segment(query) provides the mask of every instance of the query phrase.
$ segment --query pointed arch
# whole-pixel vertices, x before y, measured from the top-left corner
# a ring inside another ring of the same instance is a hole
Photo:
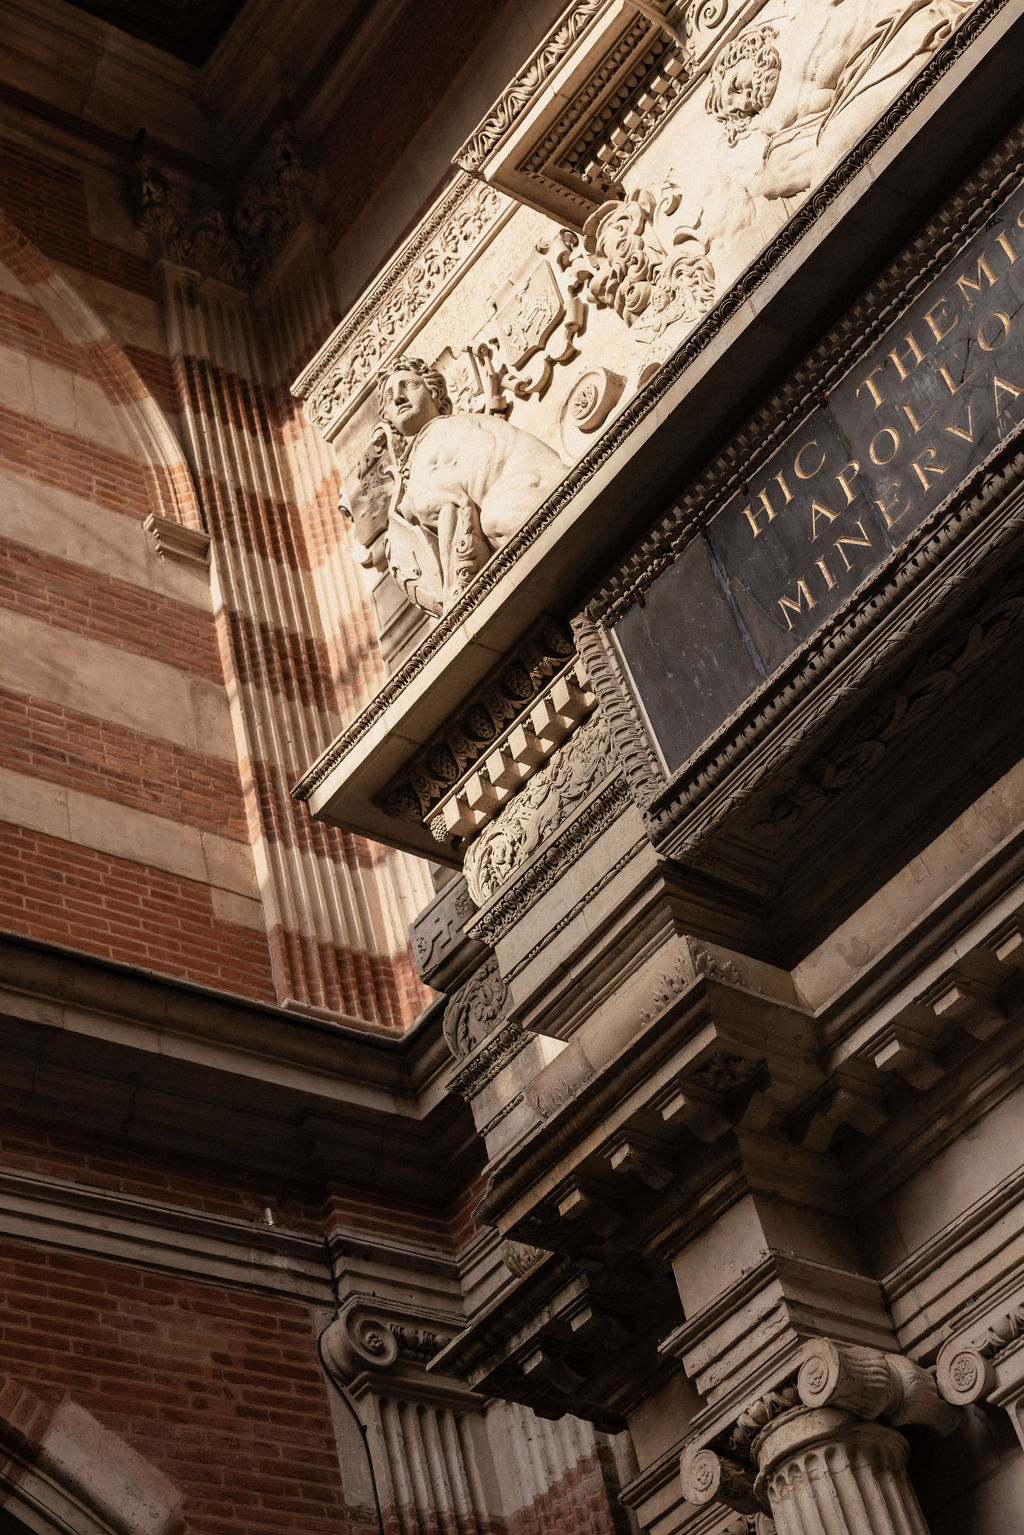
[[[101,388],[116,414],[146,479],[153,513],[198,532],[204,531],[204,521],[195,482],[180,441],[166,415],[139,372],[93,307],[0,208],[0,259],[27,290],[57,332],[77,353],[84,369]]]

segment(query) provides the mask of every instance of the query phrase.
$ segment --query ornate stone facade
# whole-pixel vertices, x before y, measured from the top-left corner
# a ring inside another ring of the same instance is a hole
[[[339,456],[372,568],[422,602],[394,548],[399,516],[442,544],[440,503],[453,508],[446,548],[464,547],[458,571],[438,552],[431,609],[374,699],[310,766],[296,793],[324,820],[440,859],[456,871],[414,930],[425,978],[445,988],[443,1089],[473,1121],[486,1171],[473,1215],[496,1261],[417,1380],[558,1419],[572,1414],[632,1449],[619,1494],[641,1530],[663,1535],[1002,1534],[1021,1467],[997,1414],[1022,1438],[1020,1176],[1011,1150],[1020,1109],[1022,806],[1016,633],[1024,396],[1024,204],[1009,47],[1024,23],[998,0],[697,5],[581,1],[566,8],[456,156],[483,194],[512,200],[448,260],[447,200],[408,239],[410,262],[436,249],[437,284],[374,344],[387,391],[377,408],[348,369],[353,341],[389,312],[386,284],[325,346],[298,386]],[[444,424],[492,446],[487,471],[500,478],[514,431],[567,459],[566,472],[493,539],[467,477],[435,497],[416,456],[436,437],[440,480],[464,450]],[[965,120],[977,125],[954,174],[945,151]],[[401,1345],[377,1326],[374,1337],[394,1368]]]

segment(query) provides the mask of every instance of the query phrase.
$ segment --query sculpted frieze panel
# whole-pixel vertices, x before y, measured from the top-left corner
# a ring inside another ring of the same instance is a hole
[[[421,358],[400,357],[383,372],[378,383],[379,422],[374,426],[353,495],[353,522],[358,536],[369,548],[380,547],[388,569],[410,602],[437,616],[448,610],[496,550],[500,549],[562,479],[566,467],[554,451],[536,437],[496,415],[454,412],[444,376]]]
[[[469,890],[477,905],[482,905],[566,819],[609,772],[611,743],[602,720],[594,719],[581,726],[552,761],[540,770],[468,847],[464,866]]]

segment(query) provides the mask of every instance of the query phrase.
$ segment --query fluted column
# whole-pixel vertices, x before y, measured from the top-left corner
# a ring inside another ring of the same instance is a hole
[[[901,1433],[880,1423],[859,1421],[848,1413],[830,1408],[799,1410],[776,1421],[765,1430],[754,1450],[760,1470],[756,1485],[769,1502],[778,1535],[928,1535],[927,1526],[906,1471],[908,1445]]]
[[[684,1497],[693,1504],[720,1503],[755,1520],[769,1510],[778,1535],[928,1535],[928,1529],[906,1469],[909,1446],[897,1426],[916,1423],[944,1436],[961,1422],[961,1411],[940,1396],[933,1373],[902,1355],[818,1338],[803,1346],[795,1376],[748,1402],[731,1427],[708,1444],[691,1443],[680,1458],[680,1478]]]

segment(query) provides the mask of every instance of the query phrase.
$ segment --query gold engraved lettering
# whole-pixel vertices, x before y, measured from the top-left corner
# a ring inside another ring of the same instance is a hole
[[[816,567],[820,570],[826,581],[827,588],[831,590],[836,584],[823,558],[819,558],[815,561]]]
[[[743,508],[743,513],[746,517],[752,529],[755,539],[763,530],[757,521],[760,513],[748,506]],[[758,497],[766,517],[766,522],[774,521],[775,513],[766,490],[762,490]]]
[[[918,421],[915,413],[911,405],[908,403],[901,406],[902,410],[910,422],[916,435],[938,412],[939,406],[935,407],[928,417],[924,418],[924,421]]]
[[[786,619],[788,631],[793,629],[792,613],[799,615],[805,603],[808,611],[812,610],[816,605],[815,599],[811,595],[805,579],[801,578],[797,582],[796,588],[797,594],[796,598],[785,597],[778,599],[778,604]]]
[[[818,524],[820,518],[830,523],[836,520],[837,514],[819,501],[813,500],[811,510],[811,541],[815,541],[818,536]]]
[[[967,428],[966,430],[951,423],[945,425],[944,430],[973,444],[974,440],[973,434],[972,407],[969,403],[967,409]]]
[[[907,350],[902,357],[897,349],[893,349],[888,355],[896,368],[901,380],[905,380],[909,375],[911,368],[915,367],[924,360],[924,355],[914,337],[912,331],[908,331],[905,335],[904,339],[907,345]],[[905,359],[909,359],[909,366],[905,365]]]
[[[974,377],[974,370],[964,376],[959,383],[954,384],[946,364],[939,365],[939,373],[952,397],[968,382]]]
[[[782,491],[784,499],[783,505],[788,504],[793,498],[785,478],[784,472],[779,471],[773,478],[779,486]]]
[[[886,487],[881,496],[876,498],[876,503],[885,520],[887,527],[891,528],[910,508],[909,499],[897,510],[893,504],[894,496],[898,497],[900,490],[900,482],[896,480]]]
[[[960,317],[958,312],[950,321],[946,315],[941,315],[937,321],[934,317],[937,312],[949,304],[950,300],[948,296],[942,296],[926,313],[924,317],[926,323],[932,331],[936,341],[940,341],[951,332],[958,323]]]
[[[983,254],[977,261],[977,280],[971,278],[965,273],[956,279],[956,285],[966,300],[969,307],[973,307],[974,299],[968,294],[967,289],[972,289],[977,296],[982,290],[982,276],[986,279],[989,287],[994,286],[997,280],[991,269],[985,256]]]
[[[818,447],[817,440],[811,440],[799,450],[794,461],[794,468],[798,477],[802,479],[808,479],[820,472],[825,460],[825,452],[819,449],[820,456],[817,464],[813,468],[805,469],[801,467],[801,461],[805,453],[810,449]]]
[[[858,461],[852,460],[834,477],[837,483],[841,486],[844,493],[847,505],[853,504],[855,496],[848,481],[853,478],[859,473],[860,466]]]
[[[900,443],[900,437],[895,428],[887,427],[880,430],[872,440],[869,449],[870,457],[876,465],[883,466],[889,463],[895,456],[899,449]],[[892,444],[890,453],[883,457],[875,449],[881,438],[889,438]]]
[[[884,363],[875,367],[856,388],[855,393],[859,396],[861,390],[867,388],[870,394],[876,409],[884,403],[884,398],[874,382],[875,377],[884,371]]]
[[[978,326],[978,343],[984,350],[990,351],[1002,346],[1009,337],[1010,329],[1010,317],[1004,311],[995,311],[985,316]],[[985,327],[991,320],[999,320],[1001,328],[1001,334],[997,340],[987,340],[985,334]]]
[[[852,567],[846,552],[846,546],[872,548],[871,539],[865,533],[862,522],[859,518],[855,524],[861,536],[855,539],[852,535],[842,535],[835,541],[833,546],[843,560],[845,569],[848,573]]]
[[[912,462],[912,467],[924,489],[929,489],[928,474],[937,479],[944,475],[949,467],[934,463],[936,450],[930,446],[921,452]]]
[[[1017,254],[1010,243],[1006,233],[1001,231],[996,237],[996,241],[1001,247],[1009,259],[1010,265],[1014,264],[1017,258]]]
[[[997,415],[1001,414],[1002,407],[999,396],[1004,392],[1014,399],[1020,396],[1022,390],[1010,382],[997,375],[993,377],[993,392]]]

